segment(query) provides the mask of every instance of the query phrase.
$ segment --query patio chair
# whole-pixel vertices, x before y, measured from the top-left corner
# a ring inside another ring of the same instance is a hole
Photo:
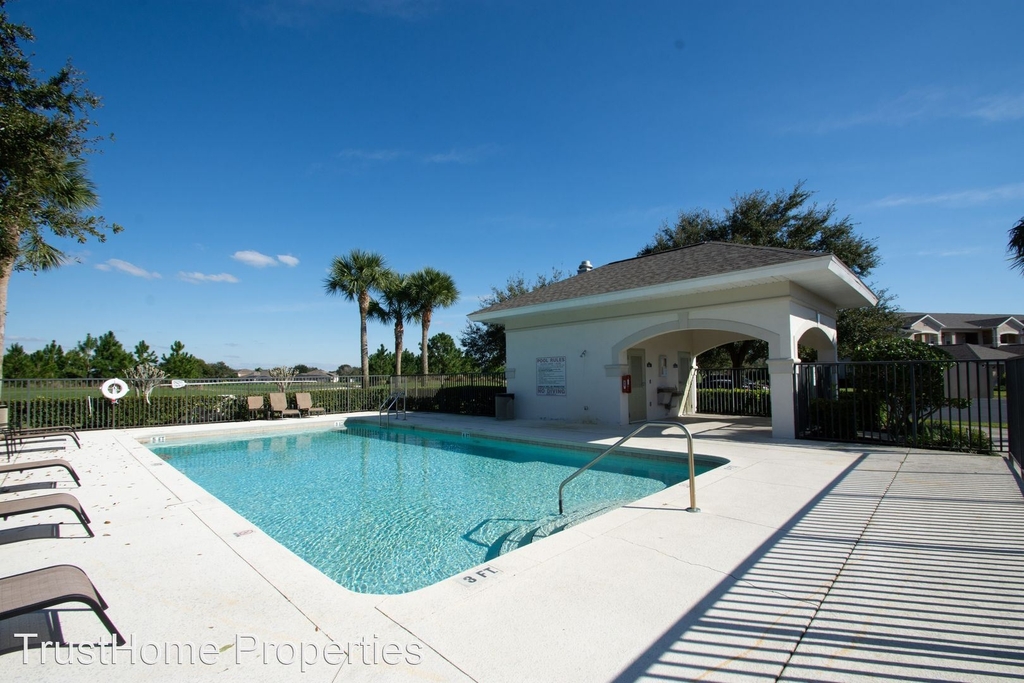
[[[296,402],[300,415],[304,412],[307,416],[311,416],[315,414],[319,414],[323,415],[327,412],[325,408],[321,407],[313,407],[311,396],[309,393],[296,393]]]
[[[80,486],[80,480],[77,474],[71,465],[66,460],[54,458],[29,462],[0,465],[0,474],[55,467],[63,467],[74,480],[76,484]]]
[[[290,416],[301,417],[300,411],[296,409],[288,408],[287,403],[286,394],[282,392],[269,394],[270,407],[268,413],[272,417],[274,413],[278,413],[282,418]]]
[[[55,493],[0,502],[0,518],[6,521],[11,516],[34,513],[53,509],[64,508],[73,511],[91,538],[94,534],[89,525],[90,520],[79,502],[73,495],[65,493]]]
[[[71,439],[77,447],[81,448],[80,438],[74,428],[66,426],[59,426],[43,428],[14,428],[4,425],[2,429],[8,459],[23,446],[27,443],[41,443],[64,437]],[[54,450],[55,446],[45,450]]]
[[[74,565],[56,565],[11,576],[0,578],[0,621],[27,614],[68,602],[78,602],[89,606],[120,647],[126,642],[104,611],[108,606],[83,570]]]
[[[265,413],[264,406],[265,401],[262,395],[259,396],[251,396],[247,397],[247,405],[249,412],[249,419],[252,420],[257,413]]]

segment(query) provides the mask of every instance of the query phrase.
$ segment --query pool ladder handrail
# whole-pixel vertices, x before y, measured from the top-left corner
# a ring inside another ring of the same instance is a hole
[[[381,405],[378,410],[379,420],[379,425],[384,426],[385,415],[387,419],[387,426],[390,426],[390,417],[393,410],[397,418],[399,413],[406,417],[406,396],[404,392],[396,391],[390,394]],[[403,402],[400,410],[397,406],[399,399]]]
[[[689,476],[690,506],[685,511],[695,513],[701,512],[696,503],[694,451],[692,435],[685,425],[678,422],[662,421],[648,421],[627,435],[561,482],[558,494],[559,514],[564,514],[563,505],[563,490],[568,483],[595,465],[599,461],[645,429],[652,426],[675,427],[682,429],[687,439]]]

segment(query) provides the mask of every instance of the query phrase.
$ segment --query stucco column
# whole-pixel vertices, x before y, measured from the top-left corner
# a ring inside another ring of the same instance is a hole
[[[790,359],[771,359],[767,361],[769,371],[772,414],[772,438],[795,438],[795,419],[794,382],[793,377],[796,360]]]

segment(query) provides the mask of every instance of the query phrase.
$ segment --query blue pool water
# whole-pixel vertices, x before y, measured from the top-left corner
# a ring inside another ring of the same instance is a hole
[[[344,430],[296,432],[238,440],[218,440],[149,446],[155,453],[302,558],[351,591],[394,595],[424,587],[481,563],[583,515],[641,498],[689,478],[685,463],[613,454],[565,487],[566,517],[558,517],[557,493],[560,482],[594,457],[595,453],[489,440],[353,425]],[[716,465],[698,462],[698,474]]]

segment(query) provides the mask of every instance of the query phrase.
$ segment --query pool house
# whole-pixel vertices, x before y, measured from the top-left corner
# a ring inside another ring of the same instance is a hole
[[[836,361],[836,310],[876,304],[876,296],[845,264],[832,254],[727,243],[709,242],[615,262],[594,269],[585,260],[575,276],[470,314],[472,321],[505,326],[508,391],[514,395],[515,417],[613,424],[625,424],[694,413],[699,389],[694,380],[697,354],[729,342],[760,338],[768,343],[773,437],[795,437],[793,376],[800,345],[816,349],[819,361]]]

